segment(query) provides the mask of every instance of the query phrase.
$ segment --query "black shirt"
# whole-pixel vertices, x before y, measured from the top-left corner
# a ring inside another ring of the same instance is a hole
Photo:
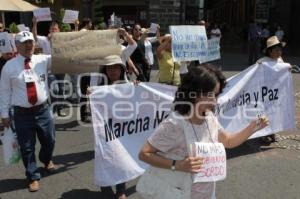
[[[7,61],[8,60],[6,60],[2,57],[0,57],[0,75],[1,77],[1,72],[3,67]]]

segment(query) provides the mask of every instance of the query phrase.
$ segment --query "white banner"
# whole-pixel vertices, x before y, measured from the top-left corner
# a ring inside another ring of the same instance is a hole
[[[196,26],[188,25],[190,26],[183,25],[185,26],[170,26],[170,31],[172,38],[172,54],[174,61],[186,61],[201,60],[205,58],[207,53],[207,38],[206,34],[205,27],[201,26]]]
[[[285,64],[272,62],[257,64],[250,67],[240,73],[229,79],[227,86],[218,100],[218,111],[219,120],[223,127],[229,132],[234,132],[247,126],[251,120],[262,114],[266,115],[269,119],[270,125],[252,135],[251,138],[267,135],[281,131],[295,129],[295,109],[294,94],[292,76],[289,70],[289,64]]]
[[[142,174],[147,165],[138,160],[138,154],[142,146],[154,130],[165,117],[169,114],[176,89],[176,87],[153,83],[142,83],[137,86],[130,84],[120,84],[93,88],[94,92],[90,97],[95,141],[95,180],[97,185],[102,186],[108,186],[113,185],[131,180]],[[293,91],[293,85],[290,72],[288,70],[288,64],[265,63],[262,65],[254,65],[230,79],[224,92],[219,98],[220,107],[218,110],[220,122],[227,132],[236,132],[244,127],[259,114],[263,114],[267,115],[270,121],[270,126],[254,134],[252,137],[256,137],[291,129],[295,129],[295,115]],[[207,170],[208,173],[213,170]]]
[[[170,110],[176,87],[174,87],[153,83],[146,84],[140,83],[137,87],[132,84],[120,84],[109,86],[101,86],[90,96],[93,124],[95,139],[95,179],[96,185],[103,186],[108,186],[113,185],[131,180],[142,174],[147,166],[146,164],[138,160],[138,153],[149,136],[164,118],[166,118]]]
[[[199,173],[193,174],[193,183],[202,182],[213,182],[223,180],[226,178],[226,154],[224,145],[221,143],[207,143],[195,142],[193,145],[192,151],[194,156],[197,157],[202,157],[203,159],[203,163],[201,167],[201,171]]]
[[[51,15],[50,9],[49,7],[47,8],[39,8],[35,10],[33,10],[33,14],[36,18],[37,22],[42,21],[50,21],[52,20]]]

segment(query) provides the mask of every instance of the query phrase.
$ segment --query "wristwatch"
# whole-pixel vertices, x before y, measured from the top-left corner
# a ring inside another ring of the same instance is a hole
[[[177,169],[175,167],[176,161],[177,160],[173,160],[172,163],[171,170],[174,171]]]

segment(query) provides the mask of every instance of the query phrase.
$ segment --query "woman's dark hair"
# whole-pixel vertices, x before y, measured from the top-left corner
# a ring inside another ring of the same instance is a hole
[[[109,78],[107,74],[107,70],[106,72],[107,67],[111,67],[109,66],[104,66],[100,69],[100,73],[105,74],[106,78],[107,76],[108,83],[107,81],[108,85],[114,84],[113,83]],[[119,65],[121,69],[120,79],[118,80],[125,80],[125,72],[126,72],[124,67],[121,65]],[[105,81],[104,83],[104,80],[102,80],[101,85],[104,85]]]
[[[273,49],[277,47],[280,47],[282,51],[283,47],[281,43],[278,44],[273,46],[272,46],[266,49],[264,54],[266,54],[264,55],[270,57],[270,54]]]
[[[186,74],[182,80],[181,85],[179,86],[175,96],[174,105],[175,103],[174,110],[176,111],[180,114],[183,115],[188,114],[191,109],[190,105],[195,103],[196,99],[203,94],[206,94],[210,92],[213,92],[218,80],[217,79],[215,75],[203,67],[199,66],[190,69],[188,73]]]
[[[220,69],[214,65],[209,63],[205,63],[207,64],[202,64],[201,66],[208,70],[208,71],[213,73],[216,77],[219,83],[220,83],[220,87],[219,94],[222,93],[222,92],[225,87],[227,83],[226,81],[226,77],[223,74],[221,70],[222,69]]]
[[[80,29],[84,28],[90,23],[92,23],[92,20],[89,18],[84,18],[82,21],[81,26],[80,24]]]

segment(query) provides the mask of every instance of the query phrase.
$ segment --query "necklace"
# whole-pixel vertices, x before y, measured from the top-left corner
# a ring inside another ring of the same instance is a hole
[[[205,124],[207,128],[210,138],[211,142],[214,143],[214,140],[212,139],[211,132],[207,123],[207,121],[208,120],[204,119]],[[191,125],[195,136],[197,141],[200,142],[200,140],[197,134],[193,124],[190,119],[189,121]]]

